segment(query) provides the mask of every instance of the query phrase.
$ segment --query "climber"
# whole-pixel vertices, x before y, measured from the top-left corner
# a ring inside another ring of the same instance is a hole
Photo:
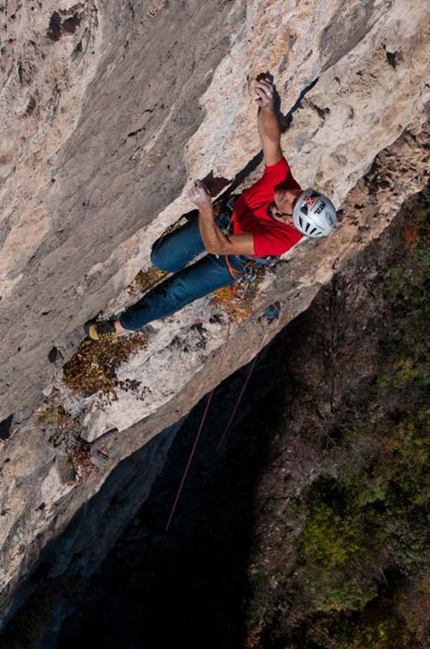
[[[255,88],[258,111],[258,130],[262,145],[265,167],[263,176],[241,194],[225,201],[213,203],[208,190],[201,181],[196,181],[188,191],[188,198],[198,209],[198,216],[155,242],[151,256],[152,264],[172,274],[142,297],[139,301],[124,311],[118,318],[105,321],[94,320],[87,323],[84,330],[90,339],[99,340],[138,330],[153,320],[172,314],[191,302],[244,277],[251,281],[255,274],[253,269],[275,262],[305,236],[320,237],[328,235],[336,225],[336,211],[331,201],[316,190],[310,188],[303,191],[293,177],[281,148],[281,129],[275,105],[275,89],[269,75],[258,75]],[[188,265],[196,256],[201,256],[195,263]]]

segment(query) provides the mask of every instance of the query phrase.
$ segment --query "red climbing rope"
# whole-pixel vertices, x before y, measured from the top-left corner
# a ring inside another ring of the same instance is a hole
[[[254,358],[251,364],[245,381],[236,403],[235,407],[232,413],[222,436],[216,448],[216,452],[218,452],[225,438],[233,420],[248,383],[255,366],[258,357],[258,353]],[[266,310],[265,315],[266,319],[269,324],[275,319],[279,316],[279,311],[280,307],[278,302],[274,305],[270,305],[270,307]],[[261,348],[263,347],[265,339],[265,334],[263,334],[261,344]]]
[[[203,426],[215,388],[209,394],[204,413],[196,436],[194,442],[188,461],[187,465],[185,470],[178,490],[176,496],[174,503],[171,510],[169,518],[166,525],[165,531],[167,532],[171,522],[178,501],[192,460]]]
[[[233,420],[243,395],[248,383],[256,362],[258,355],[258,353],[254,358],[252,362],[245,381],[236,403],[235,407],[226,426],[223,434],[217,446],[216,452],[218,452],[225,438]]]
[[[191,452],[173,505],[166,526],[165,531],[167,532],[174,514],[186,478],[204,423],[215,388],[218,384],[218,379],[221,373],[221,370],[224,364],[230,332],[230,321],[229,319],[227,333],[227,339],[224,347],[223,354],[218,371],[215,386],[209,394],[207,402]],[[258,357],[258,353],[254,358],[250,366],[247,376],[232,413],[221,438],[215,451],[218,452],[222,444],[233,421],[242,398],[256,363]],[[269,324],[279,316],[279,302],[274,305],[271,305],[265,313],[266,319]],[[265,340],[265,334],[262,335],[261,348]]]
[[[223,354],[219,365],[216,379],[214,384],[215,386],[209,394],[205,409],[194,442],[181,482],[166,525],[165,531],[167,532],[174,514],[188,472],[204,423],[215,388],[218,384],[218,380],[225,360],[227,345],[230,334],[230,320],[228,321],[227,338],[224,347]]]

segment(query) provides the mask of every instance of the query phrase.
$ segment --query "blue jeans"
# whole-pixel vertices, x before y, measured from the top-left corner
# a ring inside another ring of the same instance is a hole
[[[193,301],[206,295],[221,287],[233,284],[234,280],[228,268],[224,257],[207,254],[191,265],[185,266],[193,259],[204,252],[204,245],[200,235],[197,214],[183,226],[164,236],[155,242],[151,255],[151,262],[160,269],[174,274],[148,292],[135,304],[124,311],[119,318],[121,325],[125,328],[131,330],[137,330],[152,321],[174,313]],[[232,268],[241,273],[247,260],[237,256],[229,256],[229,262]]]

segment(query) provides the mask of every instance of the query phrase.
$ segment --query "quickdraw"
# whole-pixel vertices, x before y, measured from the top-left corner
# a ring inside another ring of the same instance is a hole
[[[245,263],[243,271],[243,278],[246,282],[251,283],[256,279],[257,275],[257,268],[256,264],[253,260],[249,260],[249,261]]]
[[[213,204],[213,210],[214,216],[218,226],[225,235],[230,235],[233,231],[232,215],[234,207],[234,204],[238,196],[236,195],[232,195],[225,199],[221,199],[217,201]]]

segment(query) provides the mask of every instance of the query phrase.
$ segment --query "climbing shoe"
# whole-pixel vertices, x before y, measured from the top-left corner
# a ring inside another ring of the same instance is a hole
[[[85,324],[85,332],[86,336],[92,340],[99,341],[108,340],[116,338],[118,335],[115,329],[114,320],[109,320],[107,321],[91,321]]]

